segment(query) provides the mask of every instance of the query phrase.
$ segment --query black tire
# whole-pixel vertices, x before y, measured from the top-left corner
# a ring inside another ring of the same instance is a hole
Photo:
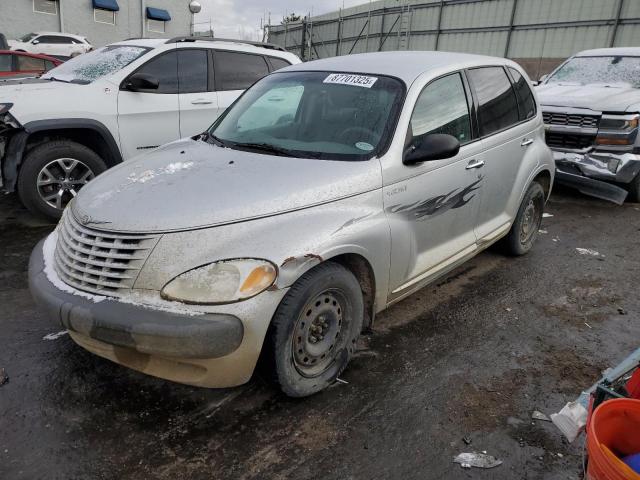
[[[270,375],[286,395],[293,397],[303,397],[317,393],[333,383],[346,367],[355,349],[357,340],[362,330],[364,311],[363,295],[358,280],[350,271],[338,264],[330,261],[318,266],[305,273],[289,290],[276,310],[265,341],[264,355],[265,365]]]
[[[540,227],[545,203],[545,193],[543,188],[539,183],[534,181],[529,187],[520,206],[516,217],[508,234],[501,242],[501,246],[505,254],[516,256],[524,255],[530,251],[538,235],[538,231]]]
[[[45,200],[38,185],[38,181],[44,168],[60,159],[71,159],[81,162],[71,171],[66,173],[58,167],[52,169],[52,173],[61,172],[61,174],[69,177],[71,182],[78,182],[89,169],[91,173],[86,181],[90,180],[107,169],[106,164],[97,153],[85,146],[69,140],[56,140],[39,145],[28,151],[23,160],[18,177],[18,194],[24,205],[33,213],[57,220],[61,216],[66,200],[73,196],[72,190],[76,192],[83,186],[79,182],[68,186],[72,189],[66,190],[61,202],[62,208],[58,208]],[[50,196],[58,187],[58,191],[63,188],[62,182],[40,188],[50,188]],[[80,178],[73,178],[74,173],[78,174]],[[71,162],[65,163],[72,166]]]
[[[640,174],[638,174],[631,183],[629,189],[629,193],[628,200],[631,202],[640,203]]]

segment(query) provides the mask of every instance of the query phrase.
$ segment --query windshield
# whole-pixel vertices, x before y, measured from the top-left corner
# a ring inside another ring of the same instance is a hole
[[[22,42],[28,42],[35,37],[36,37],[37,34],[35,33],[30,33],[25,35],[19,39]]]
[[[50,71],[41,77],[44,79],[56,80],[75,83],[88,84],[102,77],[115,72],[123,68],[147,52],[149,48],[134,46],[117,45],[104,47],[88,53],[83,54],[71,59]]]
[[[398,79],[378,75],[340,74],[328,72],[284,72],[271,74],[254,85],[213,125],[209,132],[214,138],[230,148],[247,149],[274,154],[312,158],[343,160],[365,160],[385,149],[393,132],[404,94],[404,86]]]
[[[636,88],[640,87],[640,57],[614,56],[603,56],[601,57],[576,57],[570,60],[560,68],[548,79],[546,83],[567,83],[590,84],[598,83],[603,84],[617,84],[621,83],[630,85]]]

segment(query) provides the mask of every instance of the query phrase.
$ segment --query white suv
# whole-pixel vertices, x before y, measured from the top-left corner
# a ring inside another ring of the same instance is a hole
[[[53,217],[59,217],[64,207],[83,185],[109,167],[171,141],[201,133],[251,84],[275,70],[301,61],[296,56],[272,45],[228,40],[197,40],[188,36],[175,39],[138,39],[115,43],[68,61],[37,79],[0,87],[0,187],[7,192],[17,190],[22,201],[31,211]]]
[[[9,40],[9,45],[12,50],[21,51],[32,53],[43,54],[66,58],[73,57],[93,50],[93,47],[86,37],[66,33],[48,32],[40,32],[38,33],[30,33],[22,37],[18,40]]]

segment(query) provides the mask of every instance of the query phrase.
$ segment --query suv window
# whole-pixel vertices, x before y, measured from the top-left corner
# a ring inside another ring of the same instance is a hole
[[[292,65],[287,61],[279,58],[273,57],[268,57],[268,59],[271,65],[271,71],[275,71],[280,69]]]
[[[520,120],[532,118],[536,115],[536,106],[533,94],[526,80],[516,69],[509,67],[509,69],[514,80],[514,85],[518,98],[519,116]]]
[[[0,72],[8,72],[12,71],[12,56],[8,54],[1,54],[0,57]]]
[[[268,67],[264,58],[259,55],[225,51],[216,51],[214,65],[216,74],[217,90],[239,90],[246,89],[259,79],[265,76],[269,73]]]
[[[457,138],[461,144],[471,141],[471,128],[468,104],[462,79],[459,73],[454,73],[438,79],[432,82],[423,89],[418,98],[411,118],[410,125],[414,139],[430,134],[436,133],[449,134]]]
[[[27,56],[19,55],[17,57],[17,61],[18,71],[39,71],[44,70],[44,60]]]
[[[191,93],[204,92],[208,91],[208,52],[205,50],[191,49],[178,50],[178,61],[179,89],[180,93]]]
[[[470,80],[476,94],[479,105],[478,112],[481,136],[485,136],[513,125],[519,121],[516,97],[510,81],[502,67],[482,67],[468,70]]]
[[[159,82],[159,86],[157,90],[149,90],[150,93],[169,94],[178,94],[178,57],[177,52],[173,51],[168,53],[162,54],[154,58],[142,66],[136,73],[142,73],[150,75],[156,78]]]
[[[37,39],[40,43],[51,44],[72,44],[73,40],[72,39],[68,37],[56,36],[49,36],[45,35],[37,38]]]

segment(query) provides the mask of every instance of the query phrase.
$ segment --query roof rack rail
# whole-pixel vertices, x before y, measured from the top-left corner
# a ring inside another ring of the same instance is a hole
[[[216,41],[220,41],[238,43],[251,45],[260,47],[268,49],[276,50],[286,52],[287,50],[281,46],[270,43],[268,43],[236,39],[213,37],[187,36],[182,36],[176,37],[170,39],[165,42],[167,44],[171,43],[186,42],[207,41],[211,42]]]

